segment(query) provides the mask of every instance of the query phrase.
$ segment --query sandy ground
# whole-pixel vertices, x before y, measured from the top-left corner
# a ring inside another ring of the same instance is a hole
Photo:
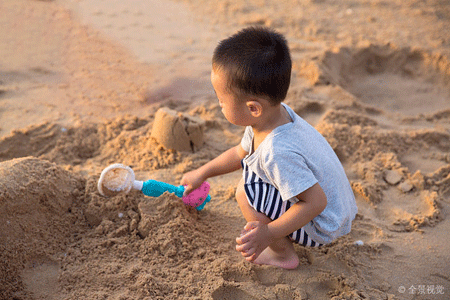
[[[450,294],[450,219],[450,33],[450,4],[444,0],[360,0],[297,0],[275,1],[251,0],[120,1],[66,0],[56,1],[0,0],[0,299],[396,299],[448,299]],[[223,117],[209,81],[211,51],[219,40],[247,25],[268,25],[287,35],[294,63],[292,84],[286,102],[325,136],[343,163],[357,199],[359,211],[350,234],[319,249],[295,248],[302,260],[298,269],[289,271],[246,263],[234,249],[234,240],[245,223],[234,199],[235,186],[241,176],[238,172],[210,179],[212,201],[200,212],[188,208],[172,194],[150,199],[135,191],[110,198],[100,196],[95,185],[103,168],[117,161],[133,167],[139,180],[156,179],[177,185],[183,173],[197,167],[239,142],[244,129],[230,125]],[[185,151],[166,149],[151,135],[156,111],[163,106],[197,119],[202,127],[201,146]]]

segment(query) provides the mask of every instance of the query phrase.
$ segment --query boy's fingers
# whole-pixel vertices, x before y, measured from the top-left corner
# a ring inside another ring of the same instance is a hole
[[[188,182],[185,175],[184,174],[180,181],[180,184],[183,185],[183,186],[188,184]]]
[[[244,244],[250,241],[252,237],[255,234],[250,230],[246,230],[241,233],[241,236],[237,237],[236,239],[236,243],[240,245]],[[254,227],[250,228],[252,229],[256,228]]]
[[[236,250],[242,252],[247,252],[249,250],[250,246],[243,244],[245,245],[236,245]]]
[[[242,245],[237,245],[236,248],[237,251],[241,252],[241,255],[245,257],[247,257],[253,255],[256,251],[256,249],[251,247],[246,247]]]
[[[183,193],[183,196],[187,196],[192,190],[192,187],[189,185],[187,185],[183,187],[185,188],[185,189]]]
[[[249,241],[249,237],[246,235],[250,234],[247,232],[246,234],[242,235],[241,236],[236,238],[236,243],[240,245],[247,243]]]
[[[245,250],[244,249],[243,246],[245,245],[236,245],[236,247],[235,247],[237,251],[241,252]]]
[[[246,251],[242,252],[241,252],[244,257],[250,257],[254,256],[254,255],[256,251],[256,249],[254,248],[252,248]]]
[[[256,254],[254,254],[245,258],[247,261],[252,262],[257,258]]]
[[[252,222],[247,222],[247,223],[244,227],[244,228],[246,231],[250,231],[255,228],[259,225],[259,222],[257,221],[250,221]]]

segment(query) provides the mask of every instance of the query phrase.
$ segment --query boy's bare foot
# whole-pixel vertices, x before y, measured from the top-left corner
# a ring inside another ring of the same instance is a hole
[[[268,247],[252,262],[258,264],[271,265],[279,267],[286,269],[296,269],[299,264],[299,260],[298,255],[293,251],[289,251],[292,249],[288,249],[281,255],[274,251],[269,247]]]

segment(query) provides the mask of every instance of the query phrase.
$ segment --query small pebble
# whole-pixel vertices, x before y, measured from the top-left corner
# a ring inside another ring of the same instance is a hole
[[[396,185],[402,180],[402,176],[399,171],[393,170],[387,170],[384,175],[384,178],[386,182],[392,185]]]
[[[353,243],[358,246],[363,246],[364,244],[365,243],[361,240],[358,240]]]
[[[124,214],[122,213],[120,213],[118,214],[119,218],[123,218]]]
[[[404,192],[405,193],[409,192],[413,189],[413,185],[408,181],[406,181],[402,182],[402,183],[398,185],[398,188]]]

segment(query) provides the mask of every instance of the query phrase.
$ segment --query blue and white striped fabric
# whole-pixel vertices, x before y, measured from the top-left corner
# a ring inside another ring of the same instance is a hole
[[[244,183],[244,188],[250,205],[258,212],[262,213],[267,216],[272,220],[274,220],[278,218],[290,208],[292,204],[290,201],[283,201],[279,192],[274,186],[263,181],[245,164],[244,160],[242,160]],[[293,241],[301,245],[309,247],[318,247],[323,245],[313,241],[304,230],[303,227],[289,235],[289,238]]]

